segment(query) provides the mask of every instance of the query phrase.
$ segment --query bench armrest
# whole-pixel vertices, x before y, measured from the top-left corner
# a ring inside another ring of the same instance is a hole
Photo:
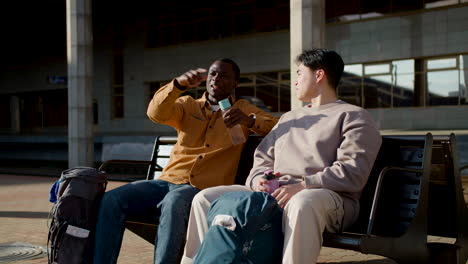
[[[419,173],[423,173],[423,169],[421,168],[406,168],[390,166],[387,166],[382,169],[378,177],[378,178],[375,190],[374,197],[369,218],[369,222],[367,230],[367,235],[371,235],[375,218],[381,189],[382,188],[383,180],[387,172],[394,170],[409,172]]]

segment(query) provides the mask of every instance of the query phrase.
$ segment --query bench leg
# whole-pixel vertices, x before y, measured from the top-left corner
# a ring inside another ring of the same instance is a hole
[[[440,243],[432,242],[434,243],[428,243],[428,247],[430,254],[430,263],[433,264],[443,263],[452,264],[466,264],[467,254],[466,249],[462,248],[456,244]]]
[[[406,239],[402,237],[397,238],[381,237],[374,237],[369,239],[363,238],[360,245],[361,251],[366,254],[375,254],[383,256],[390,258],[394,260],[400,264],[427,264],[429,257],[429,253],[426,245],[426,241],[422,240],[417,237],[409,238]],[[444,261],[439,263],[445,263]]]

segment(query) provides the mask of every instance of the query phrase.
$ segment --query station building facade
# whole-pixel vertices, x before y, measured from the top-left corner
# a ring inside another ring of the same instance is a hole
[[[112,157],[112,152],[134,152],[115,148],[118,144],[129,143],[130,150],[147,149],[154,135],[174,135],[175,131],[169,127],[153,123],[146,117],[146,107],[153,94],[163,85],[187,70],[202,67],[206,68],[217,58],[228,57],[238,62],[242,74],[235,97],[247,99],[264,109],[278,115],[300,106],[294,96],[291,50],[295,40],[291,38],[292,10],[296,0],[246,0],[208,1],[202,6],[187,0],[166,1],[94,1],[92,8],[93,58],[93,128],[96,148],[95,159],[99,161]],[[365,108],[371,113],[382,131],[452,131],[462,136],[461,142],[468,142],[463,136],[468,129],[468,0],[428,0],[406,1],[395,0],[375,1],[361,0],[341,1],[337,0],[317,1],[301,0],[301,4],[312,3],[313,14],[322,18],[323,25],[310,25],[305,28],[311,32],[318,30],[323,32],[322,46],[340,52],[346,65],[343,78],[337,90],[340,99]],[[24,18],[8,26],[7,33],[11,35],[2,53],[5,59],[0,65],[0,141],[4,146],[11,144],[24,147],[20,153],[2,151],[0,159],[27,157],[31,159],[45,157],[59,160],[66,156],[63,151],[52,150],[45,156],[43,148],[55,143],[67,144],[68,104],[65,4],[61,1],[47,0],[25,12],[18,3],[6,7],[13,15],[22,11]],[[201,87],[186,92],[195,97],[200,97],[205,88]],[[43,146],[36,151],[28,147],[34,144]],[[322,2],[321,6],[314,6],[314,2]],[[143,158],[136,153],[133,157]]]

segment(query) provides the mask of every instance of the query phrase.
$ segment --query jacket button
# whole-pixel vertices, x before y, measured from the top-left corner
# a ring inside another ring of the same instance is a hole
[[[200,155],[199,158],[200,159],[202,159],[204,157]]]
[[[211,124],[209,127],[210,128],[212,128]]]
[[[194,178],[194,175],[192,174],[191,173],[190,178]]]
[[[207,144],[206,143],[206,147],[209,147],[211,145]]]

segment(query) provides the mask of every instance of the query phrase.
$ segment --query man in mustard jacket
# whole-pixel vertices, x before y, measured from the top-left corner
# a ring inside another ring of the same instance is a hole
[[[178,139],[172,151],[169,163],[164,169],[159,179],[133,182],[105,193],[101,203],[96,230],[96,241],[94,263],[116,263],[121,245],[127,216],[142,214],[149,208],[157,208],[159,219],[158,233],[156,238],[154,263],[178,263],[179,252],[183,249],[192,198],[202,189],[215,186],[233,184],[243,144],[233,145],[227,129],[240,123],[245,137],[252,133],[266,135],[277,122],[277,118],[260,110],[245,100],[234,100],[231,94],[238,85],[240,70],[236,63],[228,58],[215,61],[208,70],[203,69],[191,70],[176,78],[156,92],[148,107],[147,114],[152,121],[171,126],[177,130]],[[190,96],[180,96],[185,90],[197,87],[206,79],[206,91],[201,99],[195,99]],[[222,113],[217,102],[228,97],[233,107]]]

